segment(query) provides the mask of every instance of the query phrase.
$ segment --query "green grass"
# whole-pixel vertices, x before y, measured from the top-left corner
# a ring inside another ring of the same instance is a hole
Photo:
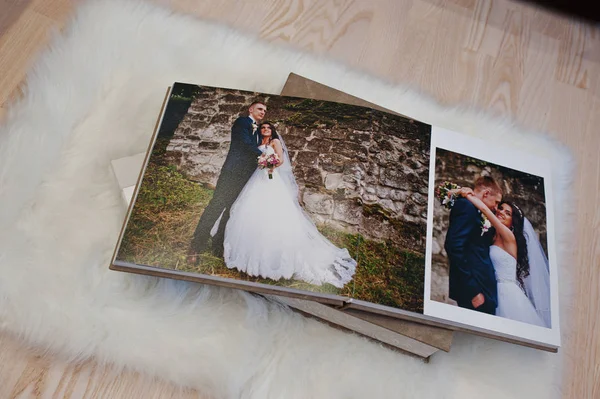
[[[192,266],[187,263],[187,253],[193,232],[204,209],[212,197],[212,191],[190,181],[173,167],[150,161],[141,188],[124,236],[118,258],[128,262],[230,278],[315,292],[336,294],[418,312],[422,312],[424,269],[424,260],[422,256],[399,248],[390,242],[378,242],[370,240],[359,234],[351,234],[324,226],[318,226],[320,232],[337,246],[347,248],[358,264],[354,280],[341,289],[328,284],[319,286],[292,279],[277,281],[253,277],[234,269],[227,268],[222,258],[218,258],[207,252],[201,254],[199,266]]]
[[[125,232],[118,256],[122,260],[130,262],[174,269],[179,269],[180,264],[185,263],[186,255],[192,234],[202,212],[212,197],[212,191],[190,181],[173,166],[165,166],[149,163],[138,196]]]
[[[352,283],[344,289],[349,290],[348,294],[354,298],[380,304],[409,310],[422,312],[424,281],[424,259],[422,255],[405,250],[390,242],[379,242],[366,239],[360,235],[348,235],[349,240],[354,244],[356,249],[353,255],[358,262],[357,270]]]

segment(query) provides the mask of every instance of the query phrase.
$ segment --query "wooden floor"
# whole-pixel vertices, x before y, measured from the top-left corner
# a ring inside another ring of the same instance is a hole
[[[566,341],[563,349],[570,357],[565,373],[566,398],[600,398],[600,262],[600,213],[597,205],[600,201],[600,131],[600,30],[507,0],[356,0],[309,1],[297,0],[156,0],[185,12],[234,25],[240,29],[256,32],[269,41],[290,43],[306,50],[328,55],[392,81],[410,83],[446,104],[467,103],[516,119],[525,126],[545,131],[569,146],[577,155],[580,168],[571,206],[578,207],[576,245],[570,254],[572,261],[560,266],[577,268],[576,333]],[[91,361],[81,365],[69,364],[60,359],[28,353],[14,338],[0,335],[0,397],[100,397],[123,398],[171,397],[182,394],[166,383],[149,383],[134,373],[113,376],[107,368],[100,367]],[[74,0],[0,0],[0,119],[6,103],[19,94],[19,85],[38,50],[45,45],[49,31],[63,25],[76,4]],[[202,397],[195,392],[183,392],[184,396]]]

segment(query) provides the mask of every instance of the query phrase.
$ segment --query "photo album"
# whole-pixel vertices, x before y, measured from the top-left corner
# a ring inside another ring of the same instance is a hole
[[[114,270],[185,280],[239,289],[277,299],[298,311],[346,329],[352,330],[392,347],[426,358],[438,350],[449,350],[453,331],[462,331],[554,352],[560,347],[557,268],[555,249],[552,185],[549,160],[536,158],[508,144],[500,148],[475,135],[452,131],[387,110],[292,74],[299,84],[283,90],[282,95],[176,82],[169,88],[154,132],[148,132],[148,152],[112,162],[129,208],[109,267]],[[328,95],[318,96],[315,87]]]

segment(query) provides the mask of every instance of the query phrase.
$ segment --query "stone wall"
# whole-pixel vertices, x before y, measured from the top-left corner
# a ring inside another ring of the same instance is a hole
[[[424,254],[426,223],[428,169],[429,162],[430,127],[407,119],[360,107],[288,97],[273,96],[264,98],[268,108],[265,120],[273,122],[284,139],[289,150],[303,205],[314,221],[350,232],[359,232],[372,239],[390,239],[403,248]],[[249,104],[255,99],[253,93],[230,90],[203,88],[191,105],[187,114],[179,125],[166,150],[173,161],[195,181],[214,186],[228,149],[231,125],[238,116],[245,115]]]
[[[499,182],[503,191],[503,198],[512,201],[522,209],[525,215],[531,222],[547,255],[546,214],[543,179],[514,170],[490,164],[452,152],[436,149],[436,187],[444,181],[450,181],[462,186],[473,187],[473,182],[478,175],[490,175]],[[441,206],[439,200],[434,201],[434,216],[432,250],[432,299],[441,302],[452,302],[448,297],[448,261],[444,246],[450,211]]]

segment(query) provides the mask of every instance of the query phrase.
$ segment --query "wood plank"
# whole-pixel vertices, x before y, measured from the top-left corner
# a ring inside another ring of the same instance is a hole
[[[588,67],[585,56],[586,49],[589,45],[590,36],[593,29],[589,25],[582,23],[573,23],[568,25],[559,47],[556,71],[556,79],[561,82],[586,90],[589,86],[589,79],[590,79]]]
[[[120,370],[111,365],[102,366],[92,360],[83,362],[70,362],[57,356],[53,356],[29,349],[17,339],[4,333],[0,335],[0,398],[87,398],[91,399],[112,398],[166,398],[170,397],[199,399],[205,397],[196,391],[189,389],[176,387],[161,380],[150,377],[146,377],[132,371]]]
[[[489,15],[492,7],[492,0],[476,0],[471,21],[469,25],[469,29],[464,48],[470,51],[477,51],[480,49],[488,22]]]
[[[30,8],[40,14],[45,16],[53,21],[59,29],[63,27],[68,18],[72,16],[75,7],[80,4],[83,0],[54,0],[50,1],[44,0],[34,0]]]
[[[585,91],[566,84],[562,84],[563,96],[554,96],[552,110],[552,126],[560,126],[564,129],[571,129],[570,141],[578,155],[578,173],[573,196],[566,205],[570,210],[576,209],[577,227],[575,245],[566,255],[568,262],[563,266],[578,268],[578,273],[573,290],[573,307],[570,312],[561,315],[562,323],[568,323],[576,326],[568,337],[565,349],[569,355],[565,367],[565,398],[600,398],[600,330],[597,325],[600,321],[600,267],[600,239],[597,233],[600,229],[600,213],[597,205],[600,200],[600,169],[598,125],[600,121],[600,99],[596,94],[593,98],[589,94],[585,96],[590,106],[575,111],[574,107],[583,106],[580,97]]]
[[[0,37],[2,37],[10,28],[13,24],[19,20],[21,14],[28,8],[30,4],[33,0],[23,0],[19,1],[11,0],[0,0]]]
[[[523,118],[523,124],[531,128],[547,126],[549,112],[540,113],[536,111],[540,109],[550,109],[552,105],[552,94],[554,90],[553,85],[548,83],[554,81],[555,58],[551,55],[555,54],[558,48],[558,40],[547,35],[543,35],[536,31],[532,31],[530,45],[523,61],[523,76],[522,84],[520,88],[516,106],[517,114]],[[536,73],[530,73],[530,71],[536,71]]]
[[[49,29],[54,25],[53,21],[47,17],[28,8],[19,16],[19,18],[0,38],[0,105],[4,105],[6,101],[19,94],[16,91],[32,61],[32,55],[40,49],[42,44],[46,42]]]
[[[497,52],[490,65],[490,74],[485,82],[485,96],[483,100],[489,110],[499,115],[514,117],[517,113],[517,107],[525,72],[523,66],[528,50],[530,38],[529,22],[522,12],[509,10],[505,15],[503,23],[502,35]]]

